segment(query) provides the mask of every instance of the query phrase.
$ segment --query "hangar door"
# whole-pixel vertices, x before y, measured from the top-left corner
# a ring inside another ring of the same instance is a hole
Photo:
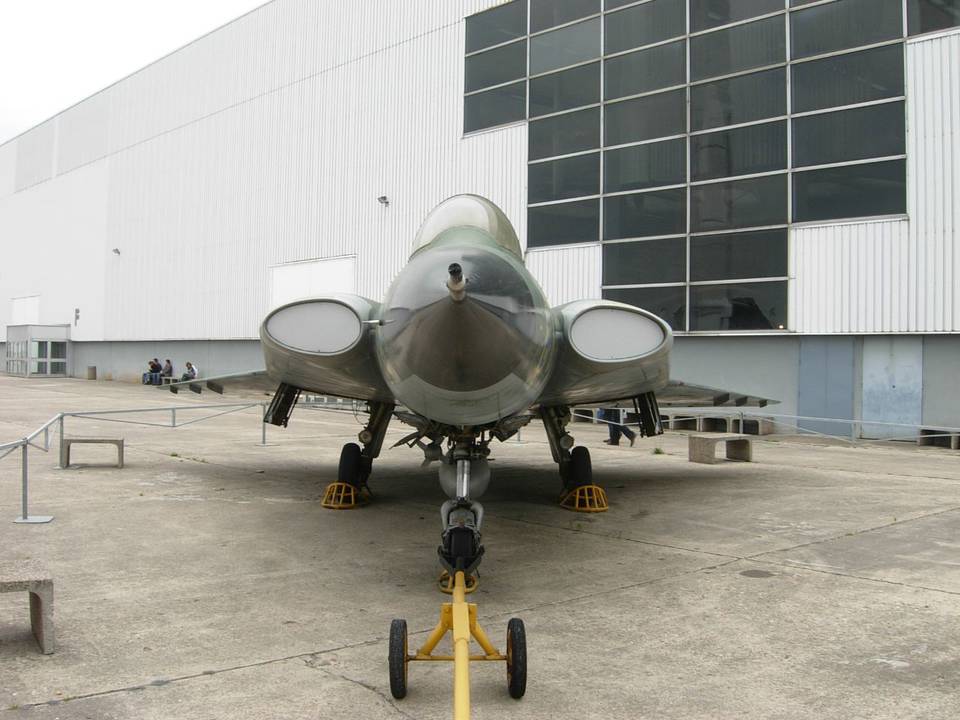
[[[294,262],[277,265],[270,267],[271,287],[271,308],[299,299],[332,293],[354,293],[356,286],[356,256],[345,256]]]

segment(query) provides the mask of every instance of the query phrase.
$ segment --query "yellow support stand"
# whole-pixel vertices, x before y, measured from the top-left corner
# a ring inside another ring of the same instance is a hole
[[[560,498],[560,504],[563,508],[577,512],[595,513],[608,511],[609,507],[607,496],[603,488],[597,485],[590,484],[576,487],[563,493]]]
[[[370,498],[369,491],[364,488],[358,488],[351,484],[342,482],[331,482],[326,488],[321,503],[322,507],[330,509],[351,509],[369,504]]]
[[[406,622],[402,620],[394,620],[391,626],[390,649],[390,670],[391,692],[398,699],[405,697],[408,663],[420,661],[448,661],[454,663],[454,720],[470,720],[470,692],[469,663],[487,661],[506,662],[509,692],[515,699],[523,696],[526,685],[526,650],[525,633],[522,621],[516,618],[509,620],[507,637],[507,655],[502,654],[495,648],[478,622],[476,604],[466,602],[467,582],[464,571],[456,571],[453,582],[452,602],[442,604],[438,623],[425,642],[414,654],[407,654]],[[453,655],[434,655],[433,651],[449,631],[452,635]],[[484,654],[470,654],[471,638],[479,645]]]

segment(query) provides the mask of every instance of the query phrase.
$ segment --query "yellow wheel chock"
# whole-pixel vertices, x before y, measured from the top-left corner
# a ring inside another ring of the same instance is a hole
[[[401,699],[406,696],[409,663],[419,661],[448,661],[454,663],[454,720],[468,720],[470,716],[470,694],[469,663],[487,661],[506,662],[507,669],[508,691],[513,698],[519,699],[524,695],[526,687],[526,649],[525,630],[522,620],[514,618],[509,621],[507,631],[506,655],[500,653],[492,644],[477,621],[477,604],[465,602],[467,583],[464,572],[456,571],[454,579],[451,603],[442,603],[438,623],[422,646],[413,654],[409,655],[406,620],[394,619],[391,624],[388,661],[391,691],[394,698]],[[452,632],[453,655],[433,655],[434,650],[448,632]],[[479,645],[484,654],[470,655],[471,638]]]
[[[371,497],[367,487],[359,488],[349,483],[341,482],[331,482],[326,488],[321,503],[324,508],[341,510],[361,507],[369,503]]]
[[[591,513],[608,511],[609,507],[607,496],[604,489],[597,485],[592,484],[580,486],[565,491],[561,495],[559,502],[562,508],[574,511]]]

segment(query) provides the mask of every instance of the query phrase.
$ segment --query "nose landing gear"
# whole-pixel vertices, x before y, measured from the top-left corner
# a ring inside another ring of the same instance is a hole
[[[465,592],[471,592],[477,588],[478,581],[474,573],[482,558],[484,551],[481,541],[481,532],[484,510],[482,505],[472,498],[482,495],[489,483],[488,448],[470,438],[456,442],[453,449],[442,462],[440,469],[440,483],[450,499],[444,502],[440,511],[442,527],[441,543],[438,549],[439,562],[444,569],[438,583],[441,590],[450,593],[454,589],[452,580],[458,571],[465,575]]]

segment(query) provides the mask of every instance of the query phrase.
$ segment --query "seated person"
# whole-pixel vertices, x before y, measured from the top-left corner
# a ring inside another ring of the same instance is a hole
[[[170,359],[166,359],[161,372],[161,377],[174,377],[174,370]]]
[[[162,367],[157,358],[153,358],[148,364],[148,372],[143,375],[143,384],[151,384],[158,385],[161,383],[160,376],[162,369]]]
[[[188,360],[185,365],[185,371],[181,377],[181,381],[187,381],[196,379],[198,375],[198,371],[196,367]]]

